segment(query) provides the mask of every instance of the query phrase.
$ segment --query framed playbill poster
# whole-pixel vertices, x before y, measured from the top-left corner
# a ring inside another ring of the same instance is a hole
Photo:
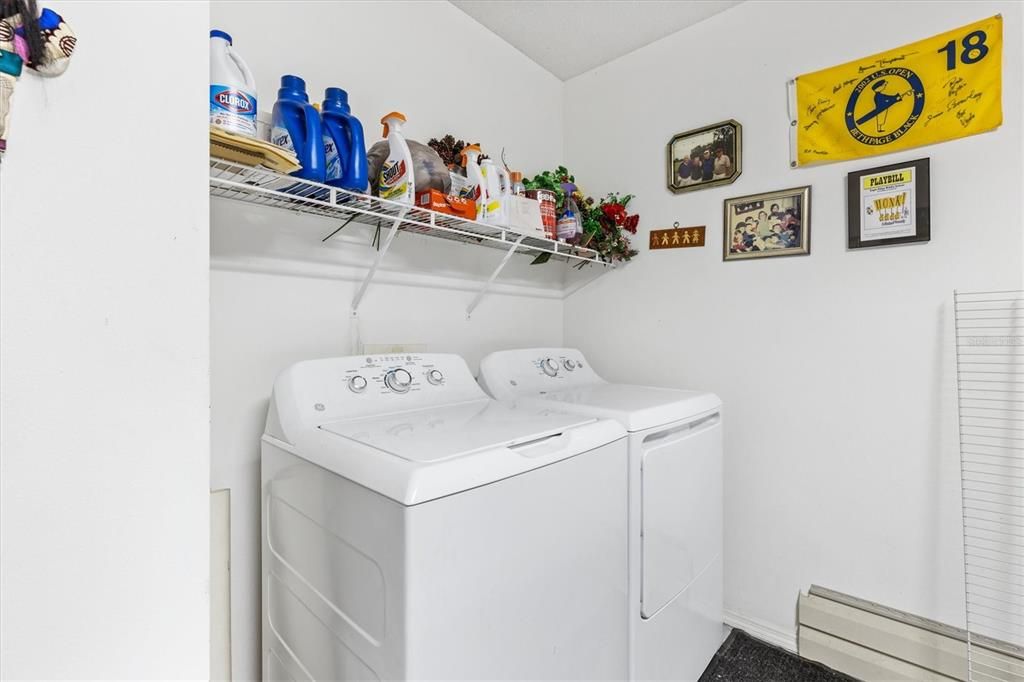
[[[848,175],[848,249],[930,241],[929,159],[926,158],[853,172]]]

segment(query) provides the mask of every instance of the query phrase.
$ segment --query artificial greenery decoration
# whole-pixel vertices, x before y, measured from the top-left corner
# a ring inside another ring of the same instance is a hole
[[[558,216],[564,214],[570,198],[578,211],[582,231],[567,242],[594,249],[604,261],[628,261],[639,252],[631,248],[627,233],[636,234],[639,220],[639,215],[628,213],[627,208],[634,195],[611,193],[599,200],[585,196],[576,184],[574,176],[562,165],[551,171],[546,171],[523,181],[527,189],[540,189],[552,192],[556,198]]]
[[[566,191],[562,183],[575,183],[575,179],[564,166],[560,166],[553,171],[544,171],[533,177],[523,179],[524,185],[527,189],[537,189],[546,190],[556,195],[556,210],[560,215],[565,209]]]

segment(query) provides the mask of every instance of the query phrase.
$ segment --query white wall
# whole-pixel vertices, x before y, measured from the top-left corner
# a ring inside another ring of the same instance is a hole
[[[461,352],[474,368],[480,357],[493,349],[562,343],[562,300],[557,296],[567,272],[560,264],[529,266],[529,259],[516,257],[499,279],[498,296],[485,299],[469,321],[464,309],[502,254],[401,233],[354,321],[348,309],[358,281],[373,258],[369,230],[353,225],[325,246],[319,240],[338,225],[318,218],[299,218],[271,211],[255,211],[216,199],[212,202],[211,360],[212,364],[212,488],[232,488],[232,660],[235,679],[253,679],[259,673],[259,441],[273,379],[288,364],[310,358],[359,352],[359,344],[412,344],[424,351]],[[258,79],[260,110],[270,113],[282,73],[305,77],[312,100],[319,101],[326,86],[346,88],[354,114],[362,120],[369,144],[381,138],[380,116],[396,108],[408,116],[407,136],[423,142],[448,132],[483,145],[493,156],[506,146],[508,163],[529,173],[558,165],[562,159],[562,83],[447,2],[351,3],[287,2],[214,2],[210,26],[226,30]]]
[[[53,2],[79,34],[78,48],[67,74],[47,82],[27,72],[16,89],[9,150],[0,167],[0,645],[0,679],[205,679],[208,672],[208,511],[209,505],[207,253],[208,245],[208,192],[203,174],[207,59],[206,3]]]
[[[566,158],[594,194],[614,189],[635,193],[644,229],[706,223],[709,243],[705,249],[647,252],[645,233],[639,235],[640,256],[633,264],[598,281],[566,301],[566,343],[580,347],[611,380],[707,388],[722,395],[727,409],[725,477],[726,605],[735,623],[765,626],[792,646],[797,592],[815,583],[953,624],[963,623],[959,488],[951,301],[952,289],[1018,288],[1022,272],[1021,189],[1021,6],[1014,2],[887,3],[881,14],[862,3],[748,2],[566,83]],[[797,170],[788,169],[787,79],[926,37],[999,12],[1006,18],[1004,124],[997,132],[888,156]],[[845,175],[851,170],[927,156],[931,158],[932,238],[929,244],[846,251]],[[812,184],[812,255],[803,257],[722,263],[723,198]],[[743,123],[743,175],[731,186],[676,196],[664,189],[665,144],[673,134],[730,118]],[[595,307],[629,318],[629,324],[611,324]]]

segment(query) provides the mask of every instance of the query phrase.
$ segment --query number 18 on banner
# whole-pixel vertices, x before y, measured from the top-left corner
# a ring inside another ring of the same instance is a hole
[[[967,34],[960,42],[963,51],[958,51],[956,39],[951,40],[937,51],[947,55],[947,71],[956,70],[958,60],[964,64],[975,64],[987,56],[989,49],[986,43],[987,35],[984,30],[979,29]]]
[[[1000,15],[877,55],[796,77],[790,84],[792,167],[883,154],[989,131],[1001,125],[1002,19]]]

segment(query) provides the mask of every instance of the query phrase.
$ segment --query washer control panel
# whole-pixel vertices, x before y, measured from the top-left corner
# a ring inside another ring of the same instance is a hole
[[[484,358],[480,365],[479,381],[486,391],[497,399],[510,400],[520,396],[535,395],[604,382],[592,369],[580,351],[573,349],[559,348],[555,349],[527,349],[496,352]]]
[[[448,354],[395,354],[331,358],[301,362],[287,369],[278,379],[274,390],[293,394],[293,400],[303,411],[303,418],[321,424],[335,420],[487,398],[476,382],[462,358]]]
[[[359,365],[345,370],[347,378],[347,387],[354,394],[375,394],[383,395],[404,394],[429,388],[443,388],[446,384],[445,372],[436,359],[428,355],[390,355],[386,356],[366,356]]]

